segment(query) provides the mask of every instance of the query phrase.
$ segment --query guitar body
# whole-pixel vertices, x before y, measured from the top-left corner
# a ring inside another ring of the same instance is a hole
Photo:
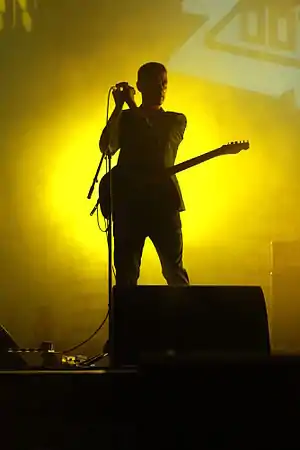
[[[126,174],[116,165],[111,171],[112,212],[114,213],[119,207],[119,205],[123,205],[127,203],[134,203],[139,205],[150,202],[157,207],[161,204],[164,208],[168,205],[178,206],[180,202],[180,198],[176,186],[172,177],[165,172],[150,176],[135,174]],[[102,177],[99,186],[99,202],[101,212],[105,219],[109,218],[110,211],[109,184],[110,183],[109,172]]]
[[[107,219],[109,218],[110,210],[110,205],[109,190],[110,192],[109,186],[110,182],[109,173],[106,173],[102,178],[99,184],[99,203],[101,212],[104,218]],[[117,184],[118,182],[118,172],[117,167],[115,167],[111,170],[112,182],[112,196],[115,197],[114,193],[115,189],[115,184]],[[119,179],[119,184],[120,184],[120,180]]]

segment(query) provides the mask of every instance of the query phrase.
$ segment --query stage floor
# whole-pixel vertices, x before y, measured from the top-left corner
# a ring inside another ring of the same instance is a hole
[[[165,367],[148,365],[139,369],[113,370],[101,369],[0,371],[0,385],[1,431],[3,442],[9,442],[4,448],[37,450],[68,449],[87,449],[92,445],[104,449],[152,449],[227,448],[282,449],[299,448],[298,423],[300,415],[300,358],[270,358],[265,360],[242,362],[234,361],[202,361],[198,364]]]

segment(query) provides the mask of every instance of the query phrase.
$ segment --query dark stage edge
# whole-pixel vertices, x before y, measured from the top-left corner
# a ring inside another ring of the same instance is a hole
[[[105,449],[175,449],[206,448],[210,449],[237,448],[266,449],[270,448],[293,449],[300,448],[299,428],[300,408],[300,357],[273,356],[268,358],[202,360],[191,364],[171,365],[145,365],[139,369],[122,370],[90,369],[86,370],[20,371],[0,371],[1,436],[3,448],[14,449],[46,450],[59,449],[88,449],[94,447]]]

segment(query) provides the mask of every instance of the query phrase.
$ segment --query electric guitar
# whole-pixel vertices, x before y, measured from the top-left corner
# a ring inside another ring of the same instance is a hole
[[[226,155],[237,154],[244,150],[248,150],[250,146],[249,141],[232,142],[212,151],[190,159],[165,169],[161,172],[153,174],[148,177],[144,174],[140,177],[138,173],[133,175],[128,176],[127,181],[134,179],[135,183],[137,183],[138,189],[152,184],[156,184],[161,182],[180,172],[197,165],[219,156]],[[111,182],[114,205],[115,203],[115,196],[120,199],[120,193],[126,199],[126,190],[127,184],[126,179],[126,175],[117,165],[111,170],[112,184]],[[110,210],[109,199],[109,185],[110,181],[109,172],[102,177],[99,186],[99,200],[100,208],[104,218],[108,219]]]

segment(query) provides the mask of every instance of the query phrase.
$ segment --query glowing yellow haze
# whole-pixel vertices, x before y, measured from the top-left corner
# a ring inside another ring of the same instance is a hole
[[[259,141],[237,131],[244,128],[242,119],[235,117],[232,130],[222,131],[214,113],[213,105],[218,104],[218,99],[213,97],[215,91],[206,92],[206,101],[200,88],[199,101],[195,101],[195,92],[193,87],[182,89],[182,81],[171,75],[169,91],[165,107],[167,109],[184,112],[189,120],[184,140],[180,147],[177,160],[179,162],[217,148],[229,141],[246,139],[250,139],[250,150],[236,155],[223,156],[178,174],[187,209],[182,215],[185,246],[194,248],[208,242],[220,241],[231,234],[230,228],[241,219],[241,225],[244,231],[251,226],[250,216],[243,219],[240,215],[244,208],[256,200],[266,166],[265,162],[259,152]],[[35,143],[31,142],[33,150],[30,171],[35,172],[34,162],[39,154],[38,165],[42,163],[48,167],[41,194],[44,199],[42,204],[45,228],[51,223],[57,228],[60,243],[55,250],[55,258],[61,265],[68,258],[67,253],[71,251],[76,261],[76,252],[84,257],[86,265],[99,274],[106,272],[107,246],[105,234],[99,231],[96,214],[91,218],[89,214],[97,199],[98,183],[96,186],[93,199],[88,202],[87,194],[100,159],[98,140],[105,123],[106,103],[99,104],[98,93],[84,92],[84,106],[88,96],[89,102],[88,115],[79,97],[69,105],[73,108],[73,114],[69,116],[68,105],[59,117],[53,116],[47,126],[47,131],[36,134]],[[153,274],[153,264],[160,274],[157,256],[148,242],[145,249],[142,277],[150,282]],[[46,142],[46,147],[40,154],[40,142]],[[228,106],[227,113],[233,115],[235,108]],[[103,164],[99,178],[105,173],[105,164]],[[48,128],[56,131],[49,137]],[[100,215],[100,223],[104,227],[103,219]],[[115,155],[113,165],[118,160]],[[77,112],[74,116],[74,107]]]

